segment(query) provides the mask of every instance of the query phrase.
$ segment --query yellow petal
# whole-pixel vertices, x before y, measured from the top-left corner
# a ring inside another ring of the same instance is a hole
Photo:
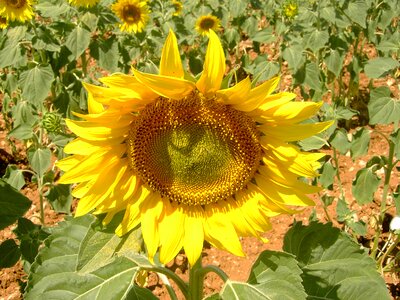
[[[126,210],[122,221],[120,225],[116,228],[115,233],[120,236],[124,235],[139,224],[141,220],[141,213],[140,206],[144,203],[150,199],[151,191],[141,185],[133,196],[134,201],[128,202]]]
[[[304,120],[308,119],[317,113],[321,106],[322,106],[323,102],[316,103],[314,102],[290,102],[270,109],[264,110],[260,110],[260,117],[263,118],[263,122],[270,122],[280,124],[286,124],[288,123],[293,124],[298,123]]]
[[[138,99],[135,100],[145,104],[154,101],[158,96],[158,95],[138,81],[134,76],[122,74],[116,74],[114,75],[105,77],[98,79],[103,83],[109,87],[114,89],[118,91],[123,91],[124,96],[134,99]]]
[[[95,183],[90,187],[87,193],[79,202],[76,211],[75,216],[81,216],[86,214],[93,210],[97,206],[105,199],[107,198],[120,182],[120,180],[128,168],[128,164],[127,159],[116,159],[111,161],[107,168],[100,171]]]
[[[183,244],[183,236],[184,216],[182,212],[182,207],[175,202],[171,203],[169,201],[165,201],[163,215],[162,219],[159,223],[160,245],[160,259],[161,263],[165,264],[171,261],[178,253],[181,249]],[[171,229],[174,228],[174,231],[171,235]]]
[[[89,92],[88,95],[87,102],[88,100],[88,110],[90,114],[98,114],[103,112],[104,110],[104,106],[100,103],[94,100],[93,94]]]
[[[182,78],[184,77],[184,73],[181,59],[179,53],[177,41],[174,31],[170,30],[167,38],[163,47],[160,64],[160,75]]]
[[[143,73],[132,68],[133,73],[137,79],[141,83],[152,90],[159,95],[167,98],[176,99],[182,99],[193,91],[195,87],[194,83],[180,78],[159,75],[149,74]]]
[[[279,82],[280,78],[279,77],[275,77],[269,80],[268,80],[255,88],[251,90],[247,98],[243,101],[232,106],[236,109],[247,112],[255,110],[265,102],[266,97],[270,95],[276,88]]]
[[[129,130],[129,124],[131,123],[125,124],[116,124],[110,123],[109,126],[99,126],[97,123],[85,121],[75,121],[66,119],[66,123],[69,129],[78,136],[88,140],[98,141],[102,141],[112,139],[119,139],[127,134]],[[113,126],[118,128],[112,128]]]
[[[114,139],[108,140],[106,142],[102,141],[91,141],[80,138],[76,138],[76,139],[68,143],[64,148],[64,152],[68,154],[72,154],[89,155],[105,147],[109,147],[117,145],[122,144],[125,138],[123,137],[122,137]]]
[[[281,124],[273,126],[268,124],[260,125],[259,130],[265,135],[260,138],[261,143],[263,143],[269,139],[276,139],[289,142],[302,140],[306,138],[310,137],[325,130],[330,127],[333,123],[331,120],[326,122],[322,122],[309,124]]]
[[[157,193],[152,192],[146,199],[142,204],[140,208],[141,212],[141,225],[143,237],[147,249],[149,260],[153,262],[154,257],[160,244],[159,227],[159,221],[160,221],[164,203],[160,195]]]
[[[86,156],[80,155],[74,155],[67,157],[55,163],[58,168],[65,172],[69,170],[82,161],[85,157]]]
[[[238,256],[245,256],[240,243],[236,232],[233,226],[231,221],[226,212],[223,204],[217,203],[219,204],[210,204],[206,205],[205,213],[206,215],[205,228],[204,226],[206,240],[208,241],[217,248],[225,250],[230,252]]]
[[[318,176],[318,174],[313,167],[311,163],[304,158],[295,146],[286,144],[278,141],[267,141],[260,144],[266,150],[263,158],[263,162],[268,165],[270,163],[275,164],[299,176],[306,177],[314,177]]]
[[[204,239],[204,233],[203,224],[204,212],[202,208],[195,206],[186,206],[185,204],[184,209],[185,218],[184,231],[184,237],[183,244],[185,251],[186,255],[191,266],[194,265],[201,255]]]
[[[279,185],[268,178],[263,176],[259,174],[256,174],[255,179],[260,190],[270,199],[276,204],[279,205],[279,204],[301,206],[311,206],[315,204],[312,200],[302,193],[298,192],[294,189],[280,185]]]
[[[66,184],[88,181],[94,177],[98,176],[100,170],[107,167],[110,162],[115,160],[119,160],[122,155],[126,150],[125,144],[121,146],[110,149],[106,149],[98,151],[80,161],[79,163],[69,170],[59,179],[59,183]]]
[[[219,39],[215,32],[213,30],[209,30],[209,41],[207,50],[202,74],[200,78],[196,84],[197,88],[206,96],[215,92],[220,89],[221,83],[226,70],[225,57],[224,52]]]
[[[247,98],[251,88],[251,82],[249,77],[247,77],[247,78],[241,81],[237,84],[234,86],[230,88],[217,91],[217,97],[219,97],[224,100],[224,104],[229,105],[234,105],[242,102]]]
[[[73,197],[80,198],[84,197],[92,186],[96,182],[97,176],[92,179],[92,180],[85,182],[83,182],[79,184],[75,187],[71,193]]]

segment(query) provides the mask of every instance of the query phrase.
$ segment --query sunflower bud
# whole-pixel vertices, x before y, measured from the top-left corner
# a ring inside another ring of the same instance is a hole
[[[286,17],[291,18],[292,18],[298,14],[298,4],[296,1],[290,0],[286,2],[283,7],[283,12]]]
[[[42,127],[48,131],[49,132],[58,132],[62,131],[62,117],[59,115],[55,113],[48,112],[44,114],[42,121]]]

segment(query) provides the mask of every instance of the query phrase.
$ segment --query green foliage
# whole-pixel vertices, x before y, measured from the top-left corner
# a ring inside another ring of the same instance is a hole
[[[93,217],[89,215],[79,218],[69,218],[52,230],[52,234],[45,241],[45,246],[41,251],[32,265],[25,296],[26,299],[44,299],[53,298],[74,299],[78,297],[86,299],[125,299],[128,294],[137,298],[146,297],[154,298],[150,291],[133,284],[133,280],[141,266],[147,265],[143,257],[136,255],[142,247],[131,248],[132,244],[141,245],[137,231],[123,238],[119,238],[108,232],[96,231],[95,228],[99,229],[99,222]],[[125,252],[121,250],[129,240],[129,255],[123,256]]]
[[[2,179],[0,179],[0,229],[3,229],[17,221],[19,217],[23,216],[28,209],[31,205],[31,201]]]

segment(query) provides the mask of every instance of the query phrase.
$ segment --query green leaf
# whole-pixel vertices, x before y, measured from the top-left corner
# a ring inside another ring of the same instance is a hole
[[[335,119],[339,119],[350,120],[355,114],[356,116],[358,112],[349,108],[343,107],[344,106],[340,106],[335,109]]]
[[[0,50],[0,68],[4,68],[11,65],[16,68],[23,66],[25,66],[27,62],[27,59],[25,53],[26,52],[24,48],[21,48],[17,43],[15,44],[8,44],[7,46]]]
[[[247,2],[246,1],[238,0],[233,0],[228,2],[228,8],[231,15],[234,18],[238,17],[243,15],[245,10],[247,6]]]
[[[340,129],[335,131],[335,132],[332,136],[331,141],[331,145],[338,150],[341,154],[345,154],[350,148],[351,144],[348,139],[346,130],[342,128]]]
[[[400,66],[400,63],[396,60],[390,57],[377,57],[379,58],[375,58],[368,61],[364,68],[366,75],[370,78],[377,79],[375,78],[380,78],[384,76],[390,71]]]
[[[118,66],[119,55],[118,48],[118,43],[114,36],[100,44],[99,51],[99,65],[103,68],[110,72],[114,72],[117,70]]]
[[[19,169],[16,165],[8,165],[6,169],[5,174],[3,177],[4,180],[14,188],[18,190],[20,190],[25,184],[25,180],[23,175],[23,171]]]
[[[91,35],[90,31],[86,30],[87,29],[80,27],[82,26],[76,26],[74,30],[68,35],[65,45],[72,53],[76,60],[88,47],[90,42]]]
[[[399,158],[400,160],[400,129],[397,129],[397,131],[392,133],[389,138],[394,144],[394,153],[398,160]]]
[[[336,207],[337,219],[339,222],[344,222],[348,223],[348,221],[352,221],[352,215],[353,213],[349,208],[346,202],[343,198],[339,198],[338,202]]]
[[[356,175],[356,177],[352,184],[352,192],[358,204],[360,205],[369,203],[373,201],[373,197],[378,187],[380,182],[380,178],[376,175],[375,171],[376,167],[374,164],[373,166],[359,170]]]
[[[275,41],[277,38],[272,29],[273,28],[267,27],[255,33],[253,37],[252,36],[252,41],[262,43],[269,43]]]
[[[0,244],[0,269],[3,268],[7,268],[11,267],[16,264],[19,259],[21,255],[20,249],[19,248],[14,239],[9,239],[7,240],[6,240]]]
[[[17,126],[9,132],[8,136],[16,138],[16,139],[25,140],[32,138],[33,134],[32,127],[29,125],[25,124],[21,124]]]
[[[28,152],[28,156],[32,169],[36,172],[39,177],[42,177],[45,172],[47,171],[51,164],[51,151],[47,148],[41,149],[43,148],[40,148],[33,151]]]
[[[291,253],[295,256],[303,272],[302,276],[304,289],[308,295],[307,299],[343,299],[360,300],[391,299],[383,279],[377,271],[375,261],[369,257],[367,253],[345,233],[336,228],[334,228],[329,224],[324,224],[313,222],[308,226],[304,226],[300,223],[295,223],[293,227],[286,233],[283,247],[284,251]]]
[[[368,6],[365,2],[366,1],[359,0],[355,1],[349,1],[348,8],[345,10],[348,16],[350,16],[352,20],[353,21],[361,26],[361,27],[366,28],[366,20],[367,16]]]
[[[396,99],[390,97],[390,90],[386,87],[380,87],[375,89],[371,93],[370,100],[368,104],[368,110],[370,119],[369,122],[371,125],[378,124],[386,124],[395,123],[400,121],[400,101]]]
[[[305,75],[304,84],[308,85],[310,88],[316,91],[320,91],[321,89],[321,82],[319,76],[319,72],[320,70],[318,66],[315,62],[311,62],[306,65],[305,71]]]
[[[72,198],[71,191],[71,187],[70,185],[58,184],[59,185],[52,186],[49,190],[47,194],[45,194],[46,198],[49,200],[54,210],[59,213],[70,213],[71,209]]]
[[[235,47],[236,45],[240,40],[240,35],[236,29],[231,28],[227,28],[224,33],[224,35],[228,43],[231,48]]]
[[[303,51],[302,47],[299,45],[295,45],[286,48],[283,50],[282,57],[288,62],[289,68],[293,69],[294,72],[296,72],[300,66],[304,63],[304,58],[302,53]]]
[[[321,174],[319,178],[319,181],[323,187],[328,188],[328,189],[332,187],[336,174],[337,170],[336,169],[330,162],[326,162],[323,166],[322,169]]]
[[[99,17],[92,13],[88,12],[87,12],[81,17],[81,21],[93,32],[97,29],[97,25],[98,23]]]
[[[19,84],[22,88],[22,96],[32,103],[37,105],[41,104],[43,100],[47,97],[50,91],[51,85],[54,79],[54,74],[50,65],[38,65],[33,68],[29,70],[23,72],[20,77]]]
[[[344,58],[344,55],[340,55],[339,51],[337,50],[333,50],[331,49],[328,55],[325,59],[326,65],[327,65],[327,69],[333,73],[336,77],[337,79],[340,75],[343,67]]]
[[[24,215],[31,205],[31,201],[7,183],[4,180],[0,179],[0,230],[12,224],[20,217]]]
[[[322,48],[326,45],[329,39],[329,35],[327,31],[314,30],[308,37],[306,43],[306,48],[312,49],[311,50],[315,53],[316,53]]]
[[[28,262],[33,263],[34,260],[38,252],[39,247],[44,239],[48,236],[44,231],[40,229],[40,226],[35,224],[28,219],[24,218],[19,218],[17,227],[14,231],[17,235],[17,236],[20,241],[20,249],[23,259],[27,260]]]
[[[78,256],[77,270],[81,270],[81,272],[87,272],[96,269],[110,261],[115,254],[118,253],[122,255],[127,251],[134,254],[142,253],[142,244],[143,242],[140,229],[132,231],[123,237],[122,238],[115,235],[114,230],[106,231],[97,231],[93,228],[88,231],[81,245]]]
[[[76,271],[76,267],[78,262],[78,254],[82,243],[96,221],[93,216],[88,215],[78,218],[68,218],[66,222],[59,223],[59,226],[54,228],[53,232],[45,242],[45,247],[41,249],[35,261],[32,265],[24,299],[30,300],[51,299],[95,299],[99,300],[140,299],[154,299],[146,289],[133,285],[133,280],[141,266],[153,266],[142,256],[136,256],[131,254],[129,257],[117,256],[107,263],[89,272]]]
[[[62,14],[67,13],[71,8],[69,4],[64,1],[55,0],[52,0],[48,1],[41,1],[36,4],[35,7],[36,10],[40,11],[42,17],[49,18],[58,19],[58,17]]]
[[[356,131],[353,135],[353,139],[351,143],[350,154],[351,152],[351,157],[354,159],[360,156],[366,155],[368,152],[369,145],[370,141],[370,132],[369,130],[365,128],[361,128],[361,129]]]

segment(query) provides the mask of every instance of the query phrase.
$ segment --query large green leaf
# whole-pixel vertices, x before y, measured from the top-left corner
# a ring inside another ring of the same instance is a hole
[[[293,45],[295,46],[291,46],[284,49],[282,55],[284,59],[288,62],[289,68],[293,69],[295,71],[304,63],[303,50],[301,46],[299,45]]]
[[[384,76],[390,71],[400,66],[400,63],[396,60],[390,57],[377,57],[379,58],[375,58],[368,61],[364,68],[365,70],[366,75],[371,78],[379,78]]]
[[[24,215],[31,205],[31,201],[26,197],[20,193],[10,185],[4,181],[5,180],[0,179],[0,230],[12,224],[20,217]]]
[[[245,283],[228,280],[221,291],[219,296],[223,299],[235,299],[239,300],[244,299],[291,299],[295,300],[306,299],[306,295],[302,286],[301,271],[293,255],[286,253],[266,250],[262,252],[252,267],[248,281]]]
[[[39,105],[48,95],[50,91],[52,83],[54,79],[54,74],[50,65],[38,65],[33,68],[22,73],[18,84],[22,87],[22,96],[29,101],[34,104]]]
[[[366,28],[366,22],[368,6],[363,0],[358,0],[354,1],[350,1],[346,10],[347,16],[345,17],[349,16],[352,20],[354,22],[358,24],[364,28]]]
[[[72,198],[71,191],[71,185],[59,184],[58,185],[52,186],[49,190],[45,195],[48,200],[50,201],[53,208],[56,212],[70,213],[71,209]]]
[[[309,226],[305,226],[300,223],[295,223],[285,236],[283,249],[287,252],[294,254],[303,272],[302,276],[304,289],[308,295],[307,299],[375,300],[377,299],[384,300],[390,298],[387,288],[383,279],[377,271],[374,260],[355,242],[345,233],[336,228],[334,228],[329,224],[324,224],[313,222]]]
[[[80,26],[76,26],[75,28],[68,36],[65,44],[67,48],[71,51],[75,58],[76,59],[88,48],[90,41],[91,35],[90,31],[89,31],[84,28]]]
[[[97,256],[94,251],[103,251],[104,246],[97,247],[95,239],[100,237],[94,233],[98,228],[98,222],[93,216],[88,215],[78,218],[69,218],[54,228],[52,233],[45,242],[45,247],[41,249],[35,261],[32,265],[26,290],[25,299],[94,299],[152,299],[156,298],[150,292],[133,284],[136,274],[141,266],[151,266],[145,257],[130,253],[125,257],[121,255],[115,255],[104,261],[99,260],[102,256]],[[82,252],[86,253],[86,263],[91,264],[90,268],[77,270],[79,258]],[[95,255],[96,262],[88,255]],[[117,254],[117,249],[113,249],[113,254]],[[122,248],[121,242],[117,245]],[[87,249],[92,247],[96,249]]]
[[[306,48],[312,49],[311,50],[315,53],[316,53],[322,48],[323,48],[328,41],[329,39],[329,35],[327,31],[314,30],[308,37],[306,43]]]
[[[332,72],[337,78],[339,77],[343,67],[344,57],[344,55],[341,55],[339,51],[337,50],[330,50],[329,54],[328,55],[325,59],[325,60],[328,70]]]
[[[386,87],[379,87],[371,91],[370,100],[368,104],[368,110],[370,119],[369,123],[373,125],[376,124],[389,124],[393,122],[395,123],[400,121],[400,100],[390,97],[390,90]]]
[[[24,172],[15,165],[8,165],[4,176],[3,179],[14,188],[18,190],[19,190],[25,185],[25,181],[23,173]]]

